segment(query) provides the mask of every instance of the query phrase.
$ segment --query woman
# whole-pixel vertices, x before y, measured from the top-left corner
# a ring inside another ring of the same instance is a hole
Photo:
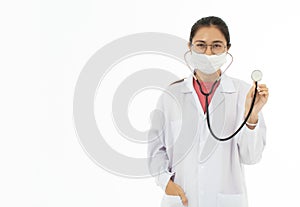
[[[266,134],[266,128],[261,111],[268,99],[268,88],[263,84],[258,84],[258,91],[252,112],[246,124],[239,133],[230,140],[222,142],[215,139],[207,128],[205,97],[200,91],[212,92],[208,99],[211,128],[217,136],[227,137],[235,131],[243,121],[249,111],[255,89],[255,86],[250,86],[243,81],[226,76],[220,68],[226,61],[226,56],[231,45],[228,28],[224,21],[217,17],[210,16],[201,19],[194,24],[191,30],[189,42],[189,63],[195,72],[188,77],[170,84],[166,91],[160,98],[157,105],[157,113],[153,114],[151,128],[149,132],[149,144],[148,151],[150,172],[155,178],[156,183],[164,190],[164,194],[161,206],[166,207],[184,206],[195,207],[248,207],[247,195],[243,169],[243,164],[254,164],[260,161],[265,146]],[[217,79],[217,84],[212,85]]]

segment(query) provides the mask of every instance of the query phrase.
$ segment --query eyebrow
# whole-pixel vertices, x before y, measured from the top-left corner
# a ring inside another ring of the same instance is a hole
[[[211,43],[222,43],[224,42],[220,40],[216,40]],[[201,40],[196,40],[195,43],[197,42],[201,42],[206,43],[205,41]]]

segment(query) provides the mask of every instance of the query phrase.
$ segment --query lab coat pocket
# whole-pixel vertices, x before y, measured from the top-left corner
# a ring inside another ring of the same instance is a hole
[[[163,198],[161,202],[161,207],[184,207],[181,200],[180,196],[172,195],[170,195],[164,194]]]
[[[243,194],[223,194],[219,193],[217,197],[217,207],[246,207],[246,202],[245,195]]]

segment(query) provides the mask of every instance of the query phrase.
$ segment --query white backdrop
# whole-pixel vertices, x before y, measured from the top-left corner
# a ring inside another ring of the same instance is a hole
[[[160,0],[144,1],[137,0],[117,1],[102,1],[54,0],[52,1],[16,1],[2,2],[0,6],[1,36],[0,42],[1,58],[1,132],[0,155],[0,206],[48,207],[83,206],[93,207],[106,206],[154,207],[159,205],[162,193],[159,187],[155,185],[153,178],[136,179],[120,177],[110,173],[96,165],[82,149],[75,132],[72,112],[74,89],[79,74],[90,57],[103,46],[119,38],[130,34],[144,32],[159,32],[171,34],[188,40],[190,29],[194,22],[204,16],[215,15],[224,19],[230,29],[232,44],[231,52],[234,57],[234,63],[227,73],[250,83],[250,74],[253,69],[260,69],[264,72],[263,82],[268,85],[270,92],[269,101],[263,110],[268,128],[267,137],[267,145],[260,163],[246,167],[246,177],[250,207],[275,206],[299,206],[298,192],[300,168],[299,134],[297,134],[299,110],[298,85],[299,70],[300,32],[298,28],[300,16],[296,1],[244,1],[188,1]],[[166,67],[161,57],[151,56],[128,60],[115,67],[115,75],[108,80],[104,91],[109,94],[114,92],[111,83],[115,84],[130,73],[152,64],[162,68]],[[148,103],[150,94],[156,99],[158,94],[149,92],[138,95],[129,108],[129,118],[137,129],[147,129],[148,124],[147,116],[155,102]],[[113,128],[110,117],[102,117],[107,119],[107,126],[98,126],[108,128],[107,136],[115,139],[107,139],[110,145],[123,154],[139,157],[144,155],[146,149],[144,145],[133,144],[121,138]],[[187,68],[177,63],[174,73],[183,77],[189,73]],[[100,119],[103,107],[95,107],[96,119]],[[123,72],[129,65],[132,69],[127,73]],[[176,65],[170,59],[168,64]],[[122,75],[116,76],[118,70]]]

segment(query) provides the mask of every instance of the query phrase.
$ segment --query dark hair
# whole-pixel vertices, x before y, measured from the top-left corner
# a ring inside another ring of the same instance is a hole
[[[227,43],[227,47],[230,47],[231,45],[230,41],[230,37],[228,28],[226,24],[221,18],[213,16],[208,16],[210,17],[204,17],[199,20],[192,26],[190,35],[189,44],[192,44],[192,40],[196,33],[200,28],[209,26],[213,26],[217,27],[224,36],[226,40]]]

